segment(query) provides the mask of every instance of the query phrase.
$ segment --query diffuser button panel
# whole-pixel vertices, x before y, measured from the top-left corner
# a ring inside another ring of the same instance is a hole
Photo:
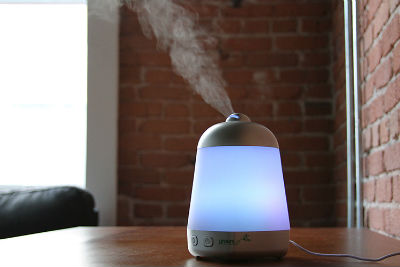
[[[208,236],[204,238],[204,246],[207,247],[212,247],[214,242],[213,243],[213,239],[212,237],[208,237]]]
[[[196,235],[192,235],[191,240],[192,240],[192,244],[193,246],[197,246],[198,242],[198,239]]]

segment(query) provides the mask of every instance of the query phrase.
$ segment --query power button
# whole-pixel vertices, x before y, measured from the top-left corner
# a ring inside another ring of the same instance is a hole
[[[205,237],[204,240],[204,246],[207,247],[212,247],[213,245],[213,238],[211,237]]]
[[[193,235],[192,235],[191,239],[192,243],[193,246],[197,246],[198,242],[198,240],[197,236]]]

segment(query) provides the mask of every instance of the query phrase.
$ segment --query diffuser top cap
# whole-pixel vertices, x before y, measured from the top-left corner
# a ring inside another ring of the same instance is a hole
[[[278,143],[273,133],[267,128],[260,124],[252,122],[251,121],[248,116],[240,113],[233,113],[226,120],[226,122],[219,123],[212,126],[205,131],[201,137],[198,144],[198,148],[220,146],[255,146],[274,147],[279,148]]]

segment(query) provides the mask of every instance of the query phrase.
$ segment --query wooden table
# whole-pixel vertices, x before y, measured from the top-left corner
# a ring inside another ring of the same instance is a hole
[[[230,262],[199,261],[192,257],[187,250],[186,227],[78,227],[67,229],[0,240],[0,266],[229,266],[236,265],[245,266],[249,265],[268,266],[400,266],[400,256],[384,260],[379,263],[367,263],[345,258],[331,258],[311,256],[290,245],[288,253],[282,260],[269,260]],[[291,232],[291,239],[314,251],[330,253],[349,253],[367,257],[377,257],[391,252],[400,251],[400,241],[373,232],[366,229],[328,228],[293,228]]]

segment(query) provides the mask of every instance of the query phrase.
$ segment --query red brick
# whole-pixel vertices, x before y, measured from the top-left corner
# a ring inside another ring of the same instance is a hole
[[[317,220],[331,216],[332,216],[333,205],[331,204],[327,204],[313,203],[311,204],[303,204],[299,205],[299,204],[290,205],[289,208],[289,217],[292,218],[302,219],[308,221],[313,220]]]
[[[150,120],[150,119],[145,121],[139,126],[139,130],[140,132],[149,133],[157,133],[168,134],[177,133],[179,134],[188,133],[190,128],[190,122],[186,120],[175,120],[171,119],[159,120]]]
[[[169,104],[165,106],[164,112],[166,117],[186,117],[189,115],[189,111],[187,106],[183,104]]]
[[[309,86],[309,87],[306,92],[306,95],[307,99],[313,98],[324,99],[331,99],[332,96],[331,89],[330,87],[320,86]]]
[[[189,207],[188,205],[180,205],[174,204],[176,205],[169,205],[167,208],[167,217],[170,218],[186,218],[188,217]]]
[[[400,109],[396,110],[390,115],[389,129],[390,135],[390,139],[397,139],[399,135],[400,131]]]
[[[372,129],[372,146],[374,147],[378,147],[379,145],[380,140],[379,129],[379,124],[374,124],[376,125],[373,125],[371,129]]]
[[[276,6],[272,10],[271,15],[281,17],[289,16],[287,17],[306,16],[321,17],[327,15],[329,11],[331,6],[329,2],[325,1],[313,2],[307,2],[299,3],[291,1],[292,2],[278,2]]]
[[[400,176],[397,176],[393,177],[393,200],[398,203],[400,203]]]
[[[376,230],[384,230],[385,223],[384,220],[384,210],[376,207],[372,207],[374,208],[369,208],[367,211],[367,223],[368,227],[369,227]]]
[[[376,201],[381,202],[391,202],[392,200],[392,181],[391,177],[386,177],[384,178],[380,178],[376,180]]]
[[[376,98],[370,105],[368,109],[368,116],[370,117],[365,117],[368,119],[368,123],[370,123],[374,122],[384,114],[384,96],[381,95],[381,96],[376,97]]]
[[[194,118],[200,119],[198,118],[204,118],[208,117],[215,118],[219,118],[222,120],[224,119],[217,111],[207,104],[205,103],[201,103],[197,104],[198,103],[190,105],[192,106],[192,116],[193,114]]]
[[[131,217],[132,209],[132,205],[130,199],[126,197],[118,196],[117,211],[117,225],[122,226],[127,226],[132,224]]]
[[[382,39],[381,39],[380,43],[382,46],[382,55],[385,56],[391,49],[394,44],[400,37],[400,15],[396,14],[387,26],[384,31],[382,35]]]
[[[137,154],[135,150],[132,150],[119,148],[118,153],[118,160],[121,165],[135,165],[137,161]]]
[[[291,70],[281,70],[280,75],[280,79],[282,82],[291,83],[304,83],[308,84],[313,83],[327,83],[329,77],[329,73],[328,71],[324,69],[312,70],[302,70],[295,69]]]
[[[382,1],[382,2],[376,14],[375,13],[375,18],[373,22],[374,36],[374,38],[376,38],[384,25],[386,23],[389,16],[389,1]]]
[[[298,153],[283,153],[281,154],[282,162],[283,166],[288,167],[296,167],[302,164],[301,158]]]
[[[121,168],[121,166],[118,170],[118,178],[119,182],[122,181],[128,181],[137,184],[158,184],[160,181],[160,176],[159,172],[153,169],[139,168]]]
[[[203,3],[197,3],[193,1],[188,1],[187,3],[183,2],[179,3],[181,4],[189,11],[195,13],[196,13],[202,18],[213,18],[215,17],[219,14],[219,10],[218,6],[201,2]]]
[[[256,50],[265,51],[270,49],[271,47],[271,40],[270,38],[262,37],[255,37],[251,38],[230,38],[224,41],[224,45],[223,46],[227,49],[231,50],[246,51],[252,51]]]
[[[301,108],[299,104],[300,103],[294,102],[281,102],[283,103],[279,103],[277,113],[278,116],[301,116]]]
[[[137,35],[142,35],[142,32],[140,24],[138,20],[137,16],[133,15],[133,12],[130,13],[132,14],[126,15],[121,14],[120,33],[119,31],[120,36]]]
[[[334,188],[331,186],[320,186],[316,187],[304,187],[303,189],[302,196],[304,201],[309,202],[323,203],[324,202],[333,202],[334,198]]]
[[[188,137],[171,138],[167,138],[164,142],[164,148],[168,151],[196,151],[197,144],[198,142],[198,138]]]
[[[242,28],[242,21],[238,19],[228,19],[226,18],[219,21],[218,22],[218,26],[222,31],[224,33],[230,34],[234,33],[238,33],[241,32]]]
[[[332,107],[330,102],[306,102],[305,105],[305,114],[309,116],[317,116],[330,115],[332,112]]]
[[[371,21],[375,16],[378,9],[380,5],[382,0],[374,0],[372,1],[368,1],[367,12],[368,20],[369,24]]]
[[[189,193],[187,189],[179,187],[169,187],[151,186],[147,186],[145,187],[139,187],[135,189],[134,196],[138,199],[144,200],[161,201],[181,201],[186,200],[189,195]]]
[[[363,37],[364,43],[364,47],[365,51],[369,51],[368,50],[373,41],[373,35],[372,30],[373,26],[371,24],[367,29]]]
[[[373,202],[375,199],[375,180],[370,180],[372,181],[364,182],[363,185],[363,190],[364,200],[371,202]]]
[[[127,49],[142,50],[140,51],[147,50],[151,50],[155,48],[156,48],[156,40],[152,39],[154,40],[149,39],[142,35],[128,35],[126,36],[120,36],[119,40],[120,52],[122,55]]]
[[[210,120],[199,121],[195,121],[194,124],[194,130],[195,134],[201,134],[210,127],[217,123],[220,123],[221,121],[222,120],[214,119],[208,119]]]
[[[120,118],[133,118],[139,116],[145,116],[143,117],[160,115],[162,110],[162,105],[159,103],[152,103],[134,102],[128,101],[130,102],[120,101],[119,106],[119,114]]]
[[[274,98],[275,99],[297,99],[301,96],[302,92],[302,88],[299,86],[274,86],[269,89],[272,91],[272,94]]]
[[[378,151],[371,154],[367,157],[367,175],[373,175],[373,176],[381,174],[384,170],[383,156],[383,152],[382,151]]]
[[[392,56],[394,60],[392,60],[392,65],[393,75],[396,75],[400,70],[400,43],[398,44],[397,44],[393,50],[393,54]]]
[[[139,94],[143,99],[163,99],[161,100],[170,99],[189,99],[191,94],[193,94],[189,89],[182,87],[154,85],[149,86],[141,88],[140,87]]]
[[[400,102],[400,76],[398,76],[395,81],[390,83],[385,93],[384,98],[384,108],[385,112],[389,112],[396,104]]]
[[[244,21],[243,32],[244,33],[248,34],[249,33],[268,33],[269,31],[269,21],[265,19],[259,19],[257,20],[248,20]]]
[[[299,151],[323,151],[328,149],[329,147],[329,139],[326,137],[308,137],[304,136],[296,137],[298,136],[294,136],[290,137],[281,137],[277,140],[279,140],[280,147],[282,150]]]
[[[372,132],[371,128],[368,128],[363,130],[362,138],[362,142],[364,150],[367,151],[371,149],[372,147]]]
[[[390,122],[389,118],[387,118],[382,121],[381,120],[379,131],[380,140],[380,144],[384,144],[388,142],[389,140],[390,134],[389,130],[390,128]]]
[[[284,20],[274,21],[273,24],[272,28],[273,32],[280,32],[278,33],[285,32],[296,32],[297,30],[297,20],[293,19],[287,19],[289,20]]]
[[[150,218],[161,217],[162,215],[162,208],[160,205],[148,204],[135,204],[134,207],[134,212],[135,216],[142,218]]]
[[[257,117],[261,117],[272,116],[273,112],[273,108],[271,103],[267,103],[263,102],[259,103],[255,102],[247,103],[239,103],[235,104],[235,110],[236,110],[247,115],[251,118]]]
[[[288,204],[289,203],[298,203],[300,200],[300,188],[297,186],[286,186],[285,188],[286,192],[286,196]]]
[[[373,72],[379,63],[379,62],[381,58],[381,51],[380,46],[376,44],[377,45],[374,45],[368,53],[367,55],[368,63],[368,70],[369,72]]]
[[[170,168],[187,166],[191,164],[190,161],[189,157],[187,155],[179,154],[172,154],[170,153],[166,154],[154,153],[151,153],[147,154],[141,155],[141,164],[145,167],[156,168],[160,167],[161,168]]]
[[[380,64],[377,69],[373,76],[375,88],[379,89],[387,84],[392,76],[392,71],[391,60],[389,57],[385,62]]]
[[[137,84],[141,82],[140,72],[140,68],[136,67],[123,66],[125,67],[119,69],[119,80],[120,84]]]
[[[122,120],[122,118],[118,120],[118,131],[119,133],[126,132],[126,133],[131,132],[135,132],[136,130],[136,120],[131,118],[129,119],[123,118]]]
[[[325,36],[287,36],[283,37],[277,37],[276,41],[276,45],[278,49],[285,50],[301,50],[316,49],[327,48],[328,46],[328,38]]]
[[[304,58],[302,64],[304,66],[327,66],[330,62],[330,54],[328,53],[318,53],[314,52],[312,53],[306,53],[304,56]]]
[[[185,170],[181,171],[177,170],[167,170],[165,173],[164,178],[164,182],[171,185],[192,185],[193,181],[194,172],[194,168],[190,169],[192,170]]]
[[[302,20],[302,24],[301,31],[303,32],[307,32],[318,33],[330,31],[332,26],[330,20],[323,20],[319,19],[317,20],[314,18],[310,19],[308,18]]]
[[[294,53],[277,53],[273,52],[275,53],[265,53],[249,54],[246,59],[246,65],[253,67],[275,67],[296,66],[298,63],[298,55]]]
[[[393,170],[400,169],[400,143],[394,143],[396,144],[391,144],[391,145],[385,148],[384,155],[384,159],[385,167],[387,171],[391,171]]]
[[[398,208],[393,208],[389,210],[386,210],[385,215],[385,231],[390,234],[399,237],[400,235],[400,209]]]
[[[252,71],[240,70],[239,71],[235,70],[224,71],[223,75],[226,81],[231,84],[239,85],[244,84],[248,84],[252,82],[253,78],[253,73]]]
[[[163,52],[155,51],[144,51],[137,54],[138,59],[138,63],[142,66],[146,66],[165,67],[170,67],[171,63],[170,57],[167,53]]]
[[[330,153],[311,153],[313,154],[308,154],[305,156],[305,160],[306,166],[310,167],[311,168],[320,167],[318,168],[327,167],[332,167],[333,165],[333,155]]]
[[[273,121],[271,121],[267,123],[261,123],[266,126],[270,129],[270,130],[276,134],[294,133],[298,133],[302,131],[302,124],[300,120],[291,118],[286,118],[282,119],[277,119]]]
[[[185,84],[185,83],[182,78],[178,76],[173,72],[170,70],[147,70],[145,74],[145,81],[152,84],[162,84],[166,85],[171,84]]]
[[[258,85],[256,86],[258,87],[268,85],[272,83],[275,83],[277,80],[275,72],[271,70],[267,70],[265,71],[260,71],[254,72],[252,77],[253,79],[254,84]],[[268,90],[268,88],[267,88],[263,90]]]
[[[222,68],[227,69],[233,68],[240,67],[244,65],[243,61],[243,54],[239,52],[234,52],[227,54],[225,54],[222,52],[219,53],[221,54],[219,63]]]
[[[322,119],[306,119],[304,122],[304,130],[305,132],[322,133],[332,133],[333,131],[333,122],[329,119],[324,119],[326,118]]]
[[[391,0],[390,2],[389,0],[390,8],[390,12],[392,13],[396,8],[399,4],[400,2],[400,0]]]
[[[159,135],[144,134],[132,133],[120,133],[119,138],[119,148],[122,149],[133,150],[137,149],[144,150],[149,150],[160,149],[161,147],[161,139]]]

